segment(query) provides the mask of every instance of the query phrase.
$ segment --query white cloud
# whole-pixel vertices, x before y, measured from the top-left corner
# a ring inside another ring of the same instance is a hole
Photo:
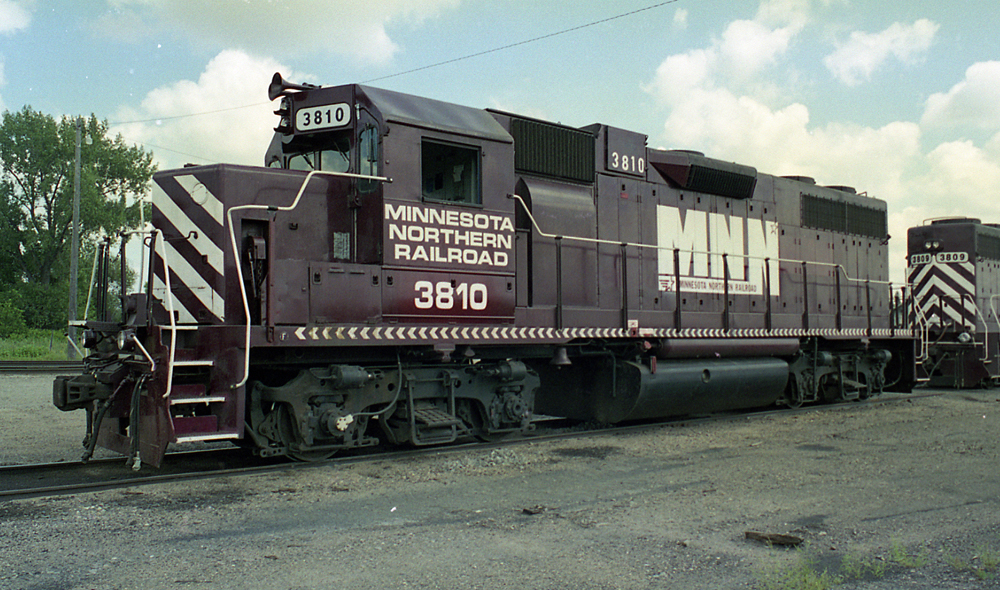
[[[721,38],[714,40],[710,47],[668,57],[661,63],[653,80],[645,89],[665,103],[682,99],[695,89],[715,87],[716,79],[724,79],[730,86],[736,82],[762,87],[760,73],[776,63],[787,51],[793,38],[802,30],[808,20],[806,0],[773,0],[762,2],[755,19],[732,21],[723,32]]]
[[[375,3],[364,0],[341,0],[337,2],[326,0],[223,0],[193,3],[188,0],[111,0],[115,10],[102,18],[103,35],[134,34],[134,28],[122,29],[121,22],[135,21],[136,15],[160,22],[196,43],[212,48],[223,47],[238,48],[254,53],[281,56],[299,55],[319,51],[351,56],[363,64],[385,64],[400,50],[387,31],[390,25],[412,26],[458,4],[461,0],[381,0]]]
[[[220,53],[209,62],[197,81],[185,80],[157,88],[147,94],[137,109],[130,108],[121,111],[111,118],[117,121],[145,121],[117,125],[111,131],[121,134],[129,142],[140,143],[153,152],[160,169],[179,167],[188,162],[199,164],[221,162],[262,166],[265,151],[272,136],[277,117],[273,114],[274,106],[266,102],[266,89],[274,72],[281,70],[300,80],[301,76],[274,60],[255,58],[241,51],[227,50]],[[235,105],[248,107],[214,112]],[[193,113],[208,113],[189,117]]]
[[[16,32],[25,29],[29,26],[31,19],[30,12],[19,3],[12,0],[0,0],[0,34],[7,34]]]
[[[991,130],[1000,130],[1000,61],[975,63],[967,69],[964,79],[952,87],[948,92],[933,94],[928,98],[922,120],[923,124],[937,127],[960,126]]]
[[[734,69],[736,73],[746,76],[754,75],[766,67],[773,64],[779,56],[787,51],[791,39],[798,31],[797,25],[772,29],[757,21],[740,20],[730,24],[723,34],[722,42],[718,47],[721,58]]]
[[[686,9],[678,8],[674,14],[673,21],[675,28],[683,30],[687,28],[688,22],[688,18],[689,14]]]
[[[1000,221],[1000,202],[992,197],[1000,191],[1000,76],[1000,62],[979,63],[969,69],[964,80],[949,91],[931,96],[922,123],[945,126],[958,121],[974,121],[995,130],[992,139],[981,148],[969,141],[940,141],[929,147],[921,123],[900,120],[876,127],[861,125],[846,120],[816,125],[810,121],[810,110],[804,103],[784,97],[796,95],[788,70],[799,64],[784,64],[787,49],[802,35],[809,18],[798,2],[765,2],[753,21],[733,21],[710,46],[666,57],[645,89],[668,111],[661,135],[651,138],[651,145],[702,150],[711,157],[753,165],[767,174],[812,176],[822,185],[847,185],[888,202],[892,281],[902,283],[907,229],[928,218],[949,215],[974,215],[988,221]],[[912,27],[895,26],[856,45],[854,56],[843,46],[836,61],[844,75],[867,76],[890,56],[909,63],[922,56],[938,27],[927,21],[918,21]],[[735,67],[756,68],[757,76],[787,82],[770,90],[731,75]]]
[[[937,206],[940,215],[966,215],[980,217],[985,221],[1000,221],[1000,202],[995,198],[997,189],[1000,185],[1000,161],[996,154],[975,146],[970,140],[944,142],[929,152],[924,159],[924,172],[913,179],[913,189],[921,195],[922,199]]]
[[[754,20],[766,25],[781,27],[787,26],[800,29],[810,20],[811,6],[814,0],[762,0]]]
[[[920,60],[929,49],[940,26],[926,19],[920,19],[909,25],[895,23],[880,33],[853,32],[848,42],[840,46],[824,59],[824,64],[837,79],[850,86],[855,86],[871,78],[872,74],[886,62],[891,56],[906,64],[913,64]]]

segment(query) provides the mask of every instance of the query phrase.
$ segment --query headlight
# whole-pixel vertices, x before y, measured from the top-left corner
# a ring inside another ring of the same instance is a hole
[[[131,332],[125,331],[124,330],[117,333],[116,340],[119,350],[124,351],[128,350],[132,348],[132,342],[133,336]]]
[[[93,349],[97,344],[100,338],[99,333],[93,330],[84,330],[84,337],[83,344],[84,348]]]

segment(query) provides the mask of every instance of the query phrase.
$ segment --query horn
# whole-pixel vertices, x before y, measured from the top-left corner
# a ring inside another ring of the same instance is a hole
[[[289,90],[295,90],[302,91],[317,88],[317,85],[307,84],[296,84],[285,81],[278,71],[273,76],[268,88],[268,96],[271,101],[283,95]]]

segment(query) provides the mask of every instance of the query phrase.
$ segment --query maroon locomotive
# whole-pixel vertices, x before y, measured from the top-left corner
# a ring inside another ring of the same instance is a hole
[[[1000,376],[1000,322],[997,299],[1000,295],[1000,224],[983,224],[979,219],[961,217],[934,220],[908,230],[908,258],[913,324],[919,328],[919,377],[933,386],[967,388],[990,384]]]
[[[892,324],[885,203],[845,187],[820,187],[808,178],[779,178],[692,152],[649,149],[644,135],[604,125],[574,128],[498,111],[475,109],[359,85],[320,87],[287,84],[276,73],[269,96],[280,99],[279,124],[262,168],[219,164],[159,172],[154,178],[152,230],[145,238],[149,256],[143,290],[122,297],[123,317],[103,316],[87,324],[85,374],[55,380],[54,403],[63,410],[87,409],[90,452],[96,444],[128,455],[134,463],[159,464],[168,444],[229,439],[263,454],[312,459],[381,441],[425,445],[529,429],[535,413],[611,423],[785,403],[867,398],[891,387],[906,391],[915,381],[915,341],[910,330]],[[105,271],[97,290],[113,292]]]

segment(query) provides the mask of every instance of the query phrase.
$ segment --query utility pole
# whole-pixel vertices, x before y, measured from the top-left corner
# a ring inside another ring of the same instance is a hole
[[[75,153],[73,207],[73,227],[71,243],[70,278],[68,312],[68,333],[67,358],[72,361],[77,358],[75,342],[76,338],[76,329],[74,325],[76,320],[79,246],[80,189],[81,175],[81,149],[82,119],[78,117],[76,121]]]

